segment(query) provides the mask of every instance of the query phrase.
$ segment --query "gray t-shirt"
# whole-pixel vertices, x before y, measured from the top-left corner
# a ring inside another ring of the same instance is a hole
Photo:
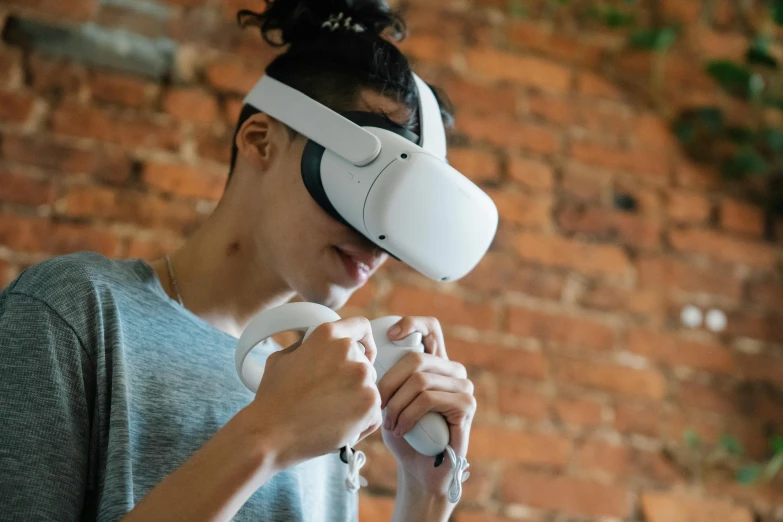
[[[141,259],[113,260],[96,253],[81,252],[52,258],[27,269],[0,294],[0,511],[2,520],[119,520],[167,475],[180,466],[254,397],[236,376],[234,361],[235,338],[214,328],[167,297],[152,267]],[[358,494],[345,489],[346,466],[335,452],[282,471],[257,490],[236,515],[235,521],[352,521],[358,518]]]

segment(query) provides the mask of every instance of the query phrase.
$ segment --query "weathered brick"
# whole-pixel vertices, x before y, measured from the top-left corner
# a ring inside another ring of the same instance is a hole
[[[508,24],[508,39],[515,44],[523,46],[532,51],[546,55],[559,60],[578,63],[586,66],[597,65],[602,52],[601,48],[584,41],[578,37],[566,35],[558,31],[532,20],[521,20],[517,19]],[[502,6],[507,8],[506,3]]]
[[[556,511],[570,515],[593,517],[612,517],[623,518],[630,513],[630,503],[629,492],[625,486],[603,484],[596,482],[564,476],[557,476],[536,472],[527,471],[520,468],[511,467],[507,469],[503,476],[501,491],[501,499],[505,502],[519,503],[531,507]]]
[[[631,267],[626,253],[619,247],[612,245],[589,244],[556,236],[549,236],[525,232],[518,235],[515,246],[518,254],[522,259],[547,265],[571,268],[584,274],[598,276],[612,276],[625,277]]]
[[[252,89],[264,73],[264,70],[256,63],[251,64],[235,58],[230,58],[226,57],[215,61],[207,67],[205,73],[208,84],[217,89],[228,93],[232,93],[244,95]]]
[[[500,383],[498,391],[498,410],[503,415],[510,415],[517,416],[533,420],[542,420],[547,418],[549,414],[548,409],[548,399],[538,391],[523,384],[511,382],[512,383]]]
[[[61,100],[69,102],[79,102],[88,83],[88,73],[84,65],[65,60],[46,59],[36,53],[28,57],[27,69],[32,85],[33,90],[39,94],[57,100]]]
[[[480,116],[468,114],[457,114],[456,119],[456,128],[473,140],[508,147],[514,147],[543,154],[553,154],[560,148],[560,135],[556,130],[540,125],[516,121],[506,116]]]
[[[777,310],[783,310],[783,285],[780,281],[768,280],[752,281],[748,286],[749,295],[748,300],[754,304],[768,307]]]
[[[396,311],[397,315],[432,316],[437,317],[443,324],[467,326],[479,329],[492,329],[495,325],[495,312],[491,304],[486,302],[476,303],[466,301],[456,296],[434,292],[408,286],[395,286],[388,300],[388,308]]]
[[[218,114],[219,110],[217,101],[206,93],[195,89],[172,89],[165,94],[163,100],[163,105],[164,111],[175,117],[183,120],[206,124],[214,123],[219,118]]]
[[[8,262],[4,260],[0,259],[0,291],[7,287],[16,277],[16,271],[12,265]]]
[[[553,168],[543,162],[515,155],[511,155],[508,161],[508,173],[512,180],[519,182],[528,187],[534,189],[548,190],[552,188],[554,184],[554,172]]]
[[[764,214],[763,209],[758,206],[734,200],[725,200],[721,203],[720,210],[720,221],[721,227],[728,231],[740,233],[755,237],[761,237],[764,230]]]
[[[98,0],[4,0],[4,4],[17,5],[29,10],[41,12],[49,16],[58,19],[66,19],[80,21],[88,21],[93,17],[98,7]]]
[[[156,84],[131,76],[98,72],[92,72],[89,79],[89,86],[94,100],[137,108],[140,108],[148,104],[159,89]]]
[[[11,48],[0,44],[0,88],[11,90],[21,85],[23,81],[22,54],[19,49]]]
[[[577,141],[572,143],[569,157],[586,165],[637,174],[645,181],[659,185],[667,185],[669,181],[671,168],[668,157],[656,153],[641,150],[631,151],[603,146],[598,144]]]
[[[711,205],[708,199],[703,195],[698,193],[678,191],[672,191],[668,193],[667,208],[667,214],[670,220],[680,223],[697,224],[705,223],[709,219],[711,210]]]
[[[551,197],[539,195],[530,195],[526,193],[506,190],[485,189],[485,191],[495,203],[501,220],[526,227],[542,229],[548,229],[551,222],[552,202]]]
[[[547,122],[563,126],[567,126],[575,121],[576,117],[573,106],[568,99],[557,96],[547,96],[536,94],[530,94],[527,99],[527,109],[530,114]]]
[[[569,88],[571,80],[571,73],[569,69],[550,61],[538,58],[507,53],[486,48],[471,48],[465,54],[468,67],[472,74],[477,74],[494,81],[503,80],[515,81],[520,84],[535,87],[547,91],[565,92]]]
[[[593,399],[585,398],[558,398],[554,403],[554,411],[557,418],[566,425],[584,427],[591,427],[600,425],[602,421],[602,407],[601,403]]]
[[[453,512],[453,522],[513,522],[518,519],[513,519],[497,515],[487,512],[487,510],[476,511],[460,509]]]
[[[736,371],[737,365],[736,358],[732,351],[718,344],[706,344],[693,341],[673,335],[666,335],[650,330],[636,328],[629,331],[628,349],[651,360],[674,366],[682,366],[720,373],[732,374]]]
[[[395,499],[391,497],[387,497],[375,496],[367,494],[363,494],[359,496],[359,519],[364,520],[391,520],[393,515],[395,503]]]
[[[223,129],[212,127],[201,127],[196,130],[196,139],[197,151],[200,158],[208,158],[224,165],[230,165],[232,147],[233,129],[230,133]]]
[[[564,345],[575,349],[584,348],[596,350],[612,350],[614,334],[609,326],[592,320],[561,314],[544,312],[539,310],[515,307],[509,308],[508,331],[519,336],[539,339],[547,344]]]
[[[560,208],[557,218],[558,224],[563,231],[570,233],[586,234],[600,241],[617,241],[621,243],[648,249],[655,249],[660,245],[661,229],[660,225],[654,221],[632,213],[612,211],[606,209],[593,207],[585,208],[574,205],[565,205]]]
[[[233,135],[233,130],[238,122],[239,118],[243,105],[243,98],[228,98],[225,103],[224,115],[228,122],[232,130]]]
[[[37,178],[20,174],[4,168],[0,166],[0,202],[13,203],[17,204],[34,206],[51,204],[56,197],[57,191],[56,187],[50,180]]]
[[[733,237],[709,230],[697,229],[685,229],[683,230],[669,230],[669,236],[670,242],[674,248],[680,251],[707,255],[717,260],[757,267],[770,267],[775,261],[775,251],[772,245]]]
[[[3,121],[18,124],[22,124],[28,121],[32,115],[35,104],[35,98],[29,94],[23,93],[0,90],[0,121]]]
[[[445,92],[454,105],[462,112],[515,114],[519,106],[517,90],[514,86],[504,84],[494,85],[473,82],[468,78],[456,75],[450,75],[441,79],[438,84]]]
[[[546,378],[548,374],[548,364],[546,358],[539,352],[534,352],[517,348],[506,347],[484,343],[475,343],[454,339],[448,339],[446,348],[450,358],[458,361],[471,369],[476,368],[489,371],[495,374],[530,379],[541,380]]]
[[[773,343],[783,343],[783,328],[781,328],[781,321],[783,318],[779,310],[775,310],[763,313],[743,310],[736,310],[728,313],[728,317],[726,333],[730,335],[747,337]]]
[[[594,203],[599,203],[611,192],[611,177],[602,172],[598,172],[592,169],[575,162],[571,162],[566,165],[562,180],[562,189],[566,194],[583,202]]]
[[[675,175],[675,185],[683,187],[701,189],[710,189],[715,188],[720,185],[721,181],[720,175],[717,169],[713,169],[699,164],[687,161],[682,161],[677,165]]]
[[[158,237],[154,239],[142,239],[135,237],[131,237],[129,241],[126,254],[128,258],[139,258],[147,260],[152,260],[160,258],[164,255],[172,252],[181,247],[183,240],[175,237]]]
[[[636,402],[628,402],[624,401],[616,404],[614,428],[623,433],[632,433],[655,437],[659,436],[663,419],[662,412],[659,403]]]
[[[476,425],[471,429],[470,444],[467,457],[479,460],[494,460],[506,462],[514,462],[550,466],[558,468],[564,467],[569,459],[572,448],[572,443],[567,437],[555,435],[531,433],[498,426]]]
[[[665,121],[657,113],[651,113],[645,112],[638,115],[634,124],[633,132],[635,139],[635,144],[638,149],[658,150],[662,152],[674,151],[677,146],[677,140],[675,135]]]
[[[660,400],[666,394],[666,380],[660,372],[653,370],[642,370],[611,363],[590,362],[581,360],[561,358],[557,364],[555,370],[556,380],[561,383],[598,389],[614,393]]]
[[[487,291],[498,292],[517,292],[547,299],[557,300],[561,296],[564,284],[564,276],[541,268],[522,265],[515,259],[508,254],[497,252],[488,252],[476,268],[459,281],[461,285],[470,288]]]
[[[191,166],[179,164],[147,163],[143,171],[142,176],[143,182],[162,191],[171,193],[181,196],[199,198],[217,202],[223,192],[226,180],[226,175],[217,171],[197,168]]]
[[[681,382],[679,388],[679,399],[684,407],[708,411],[728,416],[740,412],[741,408],[736,396],[725,391],[719,390],[714,386],[708,386],[692,382]]]
[[[458,49],[455,42],[433,35],[422,34],[408,36],[399,46],[400,50],[408,57],[418,60],[447,67],[452,67],[455,58],[458,54]]]
[[[0,243],[10,249],[34,253],[46,253],[54,255],[64,254],[84,250],[99,252],[107,256],[115,256],[119,245],[119,240],[114,234],[106,230],[86,225],[79,225],[52,223],[48,219],[32,218],[4,214],[0,216]]]
[[[577,467],[582,470],[590,472],[598,471],[614,477],[624,477],[629,471],[631,456],[630,448],[626,446],[616,445],[594,440],[587,440],[575,451],[575,459]]]
[[[596,133],[610,135],[624,136],[629,134],[633,130],[634,124],[633,114],[627,106],[614,103],[587,101],[576,105],[576,120],[580,127],[584,128],[592,134]]]
[[[688,496],[684,493],[672,492],[644,492],[641,496],[641,506],[645,519],[650,522],[711,522],[719,520],[723,522],[752,522],[754,519],[752,514],[747,508],[736,505],[727,499],[709,498],[703,498]]]
[[[703,268],[669,257],[659,257],[657,258],[640,258],[637,262],[638,282],[641,287],[663,289],[675,288],[684,291],[726,296],[738,300],[742,294],[742,281],[731,270],[718,268]]]
[[[578,75],[577,80],[577,89],[579,93],[584,96],[599,97],[609,99],[620,99],[624,96],[619,88],[609,81],[600,76],[590,72],[583,72]]]
[[[449,162],[455,169],[476,183],[480,183],[484,181],[498,181],[500,178],[500,163],[497,155],[484,150],[471,148],[454,148],[449,151],[448,157]]]

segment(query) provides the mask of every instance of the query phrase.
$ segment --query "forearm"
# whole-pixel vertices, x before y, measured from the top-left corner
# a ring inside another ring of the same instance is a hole
[[[444,495],[436,496],[427,492],[411,477],[407,477],[402,469],[398,469],[397,491],[392,518],[392,522],[408,522],[412,521],[423,522],[447,522],[455,507]]]
[[[127,522],[154,520],[181,521],[229,521],[256,490],[280,470],[279,450],[272,437],[251,423],[250,412],[243,410],[236,415],[187,461],[150,491],[122,521]]]

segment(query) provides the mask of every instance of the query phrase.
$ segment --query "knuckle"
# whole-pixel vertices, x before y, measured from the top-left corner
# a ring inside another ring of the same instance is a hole
[[[475,390],[474,384],[471,380],[467,378],[463,380],[464,384],[465,392],[470,395],[472,396]]]
[[[411,362],[415,369],[421,368],[424,364],[425,360],[424,354],[419,352],[410,352],[404,356]]]
[[[461,378],[463,378],[463,379],[467,377],[467,370],[465,366],[461,363],[455,361],[456,369]]]
[[[351,374],[357,381],[362,382],[366,380],[370,376],[371,372],[369,365],[359,362],[351,362]]]
[[[417,391],[422,392],[427,389],[429,384],[428,379],[424,373],[420,372],[416,372],[410,378],[414,387]]]
[[[341,338],[336,340],[334,344],[335,348],[339,355],[343,357],[347,357],[352,347],[353,343],[352,339],[346,338]]]

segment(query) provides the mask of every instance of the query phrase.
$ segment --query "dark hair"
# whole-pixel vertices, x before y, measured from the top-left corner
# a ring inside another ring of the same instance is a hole
[[[360,89],[369,89],[407,107],[412,117],[403,125],[416,133],[418,122],[418,99],[416,85],[409,62],[392,41],[403,41],[408,30],[400,15],[392,11],[383,0],[265,0],[267,7],[263,13],[240,9],[237,16],[239,27],[253,26],[260,29],[263,38],[274,47],[290,46],[285,52],[277,56],[266,68],[266,74],[296,89],[335,111],[355,110]],[[241,111],[232,142],[230,179],[234,169],[238,152],[236,145],[237,133],[246,120],[260,111],[246,104]],[[453,106],[441,89],[431,85],[441,108],[441,114],[445,125],[453,126]],[[322,26],[329,17],[343,13],[342,23],[350,16],[350,24],[360,24],[365,30],[358,32],[342,27],[335,30]],[[286,125],[291,140],[297,136],[297,132]]]

